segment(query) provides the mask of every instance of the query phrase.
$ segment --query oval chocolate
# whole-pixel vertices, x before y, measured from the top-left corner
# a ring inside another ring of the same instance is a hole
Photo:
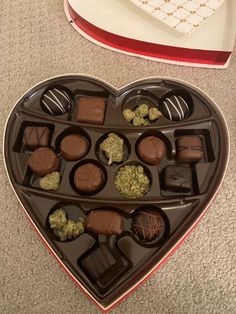
[[[115,234],[119,234],[122,232],[123,228],[123,223],[122,218],[117,212],[109,210],[95,210],[97,211],[92,211],[87,217],[85,221],[85,228],[89,231],[97,234],[110,235]]]

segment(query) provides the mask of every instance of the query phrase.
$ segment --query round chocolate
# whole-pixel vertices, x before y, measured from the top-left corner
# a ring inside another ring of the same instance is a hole
[[[58,157],[55,153],[51,148],[41,147],[37,149],[31,154],[31,155],[28,160],[28,164],[30,168],[36,175],[41,176],[41,177],[58,170],[60,166],[60,161]]]
[[[92,194],[97,192],[104,186],[105,182],[105,176],[102,169],[94,164],[92,163],[86,163],[78,168],[75,172],[74,177],[74,183],[76,187],[80,192],[85,193]]]
[[[167,151],[165,143],[162,140],[155,136],[147,136],[142,139],[139,143],[137,148],[138,154],[141,160],[146,163],[151,165],[155,165],[159,164],[163,157],[165,157]]]
[[[44,111],[49,114],[55,116],[66,114],[70,109],[72,105],[72,100],[68,93],[65,89],[61,88],[51,88],[53,89],[48,89],[43,95],[41,101],[41,106]]]
[[[174,95],[164,98],[159,107],[159,109],[166,118],[173,121],[180,121],[184,119],[188,116],[190,111],[189,106],[186,101],[182,96]]]
[[[83,137],[78,134],[72,134],[65,136],[62,140],[60,145],[60,149],[64,158],[69,161],[70,161],[78,160],[84,157],[87,153],[89,148],[89,144],[87,140]]]
[[[138,236],[140,240],[148,241],[152,241],[157,238],[160,239],[164,233],[165,225],[164,221],[162,217],[159,212],[154,210],[148,209],[147,210],[143,209],[145,210],[140,210],[134,218],[132,222],[131,228],[134,233]]]

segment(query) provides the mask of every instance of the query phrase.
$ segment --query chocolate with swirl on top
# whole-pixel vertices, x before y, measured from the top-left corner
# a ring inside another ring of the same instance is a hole
[[[150,209],[144,209],[139,211],[133,220],[131,227],[133,232],[138,236],[140,240],[143,240],[148,242],[158,238],[160,239],[164,233],[165,225],[164,221],[160,213],[157,211]]]
[[[199,136],[191,135],[189,136],[182,136],[177,139],[176,144],[176,158],[178,162],[199,162],[202,158],[204,155],[202,138]]]

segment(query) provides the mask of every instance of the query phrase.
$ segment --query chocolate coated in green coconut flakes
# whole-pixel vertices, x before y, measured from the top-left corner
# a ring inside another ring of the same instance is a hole
[[[40,187],[45,190],[55,190],[59,189],[60,185],[60,173],[56,171],[47,175],[40,179]]]
[[[60,230],[58,229],[62,229],[67,222],[67,219],[65,211],[62,209],[57,209],[49,216],[49,220],[50,228]]]
[[[115,185],[118,191],[124,196],[128,198],[135,199],[139,198],[146,194],[150,187],[150,181],[142,166],[128,165],[120,168],[117,173],[115,179]]]
[[[79,218],[79,221],[76,222],[67,218],[66,213],[63,209],[56,209],[49,217],[49,221],[50,227],[53,231],[56,236],[62,241],[71,240],[76,238],[81,234],[84,232],[84,222],[82,218]]]
[[[105,154],[108,159],[108,165],[110,165],[114,162],[120,162],[123,160],[124,154],[124,140],[116,134],[114,133],[109,133],[107,138],[100,144],[100,149],[105,152]]]

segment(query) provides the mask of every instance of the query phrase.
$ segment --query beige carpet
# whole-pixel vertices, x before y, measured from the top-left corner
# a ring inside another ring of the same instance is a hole
[[[34,84],[48,77],[69,72],[84,72],[100,77],[118,87],[133,80],[152,75],[160,75],[171,76],[186,80],[202,88],[214,98],[225,114],[231,135],[231,157],[226,177],[220,193],[201,222],[187,240],[159,271],[130,297],[113,311],[113,313],[200,313],[236,313],[236,177],[235,173],[236,163],[235,153],[236,149],[236,51],[227,70],[210,70],[182,67],[157,63],[123,55],[98,47],[78,35],[68,23],[64,15],[62,0],[43,0],[39,1],[25,0],[1,0],[0,18],[1,24],[0,52],[1,60],[0,66],[1,94],[0,130],[1,134],[8,114],[17,98]],[[0,217],[0,313],[98,313],[98,309],[87,299],[66,275],[45,248],[21,211],[7,179],[3,165],[2,144],[1,138],[0,181],[1,208]]]

